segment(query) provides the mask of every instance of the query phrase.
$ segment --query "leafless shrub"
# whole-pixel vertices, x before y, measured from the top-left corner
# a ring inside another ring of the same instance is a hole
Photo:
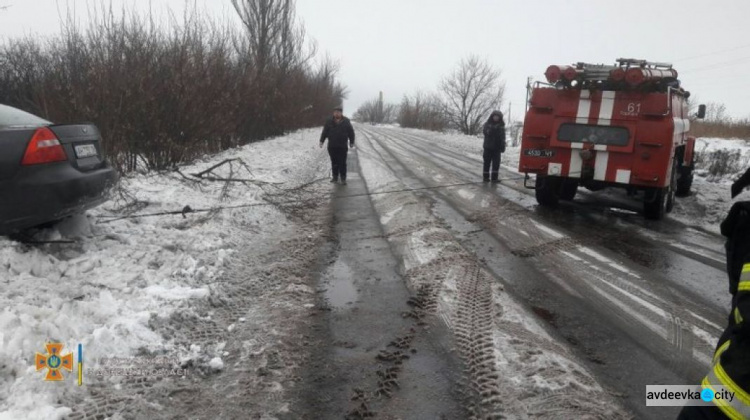
[[[382,124],[386,123],[386,124],[395,122],[398,112],[398,106],[394,104],[388,104],[383,102],[382,98],[378,98],[366,102],[360,106],[353,116],[353,118],[357,121],[365,123]]]
[[[707,137],[731,139],[735,138],[744,139],[750,139],[750,118],[733,118],[729,116],[726,107],[723,103],[710,102],[706,104],[706,115],[704,119],[694,121],[691,126],[691,135],[698,137]],[[691,96],[689,103],[690,115],[694,115],[697,111],[698,105],[700,102],[695,96]]]
[[[499,109],[503,100],[505,84],[501,79],[501,72],[490,65],[487,61],[475,56],[470,56],[461,61],[453,72],[442,80],[440,88],[445,100],[445,114],[453,127],[468,135],[475,135],[480,131],[485,118],[490,114],[493,109]]]
[[[704,151],[697,151],[695,158],[695,162],[696,168],[705,170],[710,179],[717,179],[743,172],[746,168],[746,162],[743,161],[742,153],[738,150],[730,150],[721,149],[710,152]]]
[[[334,105],[340,103],[346,92],[337,79],[338,66],[328,57],[315,64],[316,48],[306,38],[304,30],[294,16],[294,2],[287,0],[235,0],[235,5],[245,26],[239,27],[206,19],[195,9],[189,9],[179,23],[174,17],[170,24],[159,25],[153,17],[126,10],[116,14],[111,5],[93,7],[88,11],[93,20],[88,27],[66,26],[60,34],[47,40],[29,38],[11,39],[0,46],[0,101],[61,123],[85,120],[95,123],[102,132],[106,156],[122,172],[131,172],[145,165],[149,170],[166,170],[201,156],[304,127],[318,125]],[[253,26],[260,21],[267,23],[266,27]],[[273,5],[272,11],[261,8]]]
[[[423,129],[435,131],[443,131],[449,126],[449,122],[444,111],[444,106],[440,99],[437,95],[418,92],[416,94],[410,95],[405,95],[400,106],[397,122],[403,127]]]

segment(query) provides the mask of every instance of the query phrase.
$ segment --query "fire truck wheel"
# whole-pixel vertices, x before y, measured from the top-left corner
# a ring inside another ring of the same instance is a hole
[[[647,191],[645,195],[644,208],[644,214],[647,219],[654,220],[659,220],[663,218],[665,214],[671,212],[674,205],[677,180],[677,166],[675,161],[672,168],[672,174],[670,184],[665,188],[654,188]]]
[[[536,197],[537,201],[541,206],[552,207],[556,206],[558,204],[560,197],[560,179],[555,177],[542,176],[538,175],[536,179],[535,188]]]
[[[571,201],[575,198],[578,188],[578,184],[577,180],[573,179],[567,179],[562,181],[562,185],[560,191],[560,200]]]
[[[673,209],[674,205],[676,192],[677,188],[677,181],[678,173],[677,168],[678,168],[676,159],[675,161],[674,159],[672,167],[671,179],[670,184],[666,192],[667,196],[666,195],[665,212],[670,213]]]
[[[653,188],[648,190],[647,189],[644,199],[644,217],[651,220],[659,220],[663,218],[666,213],[666,202],[669,188]]]
[[[694,167],[692,164],[691,166],[681,167],[678,171],[678,175],[676,191],[676,195],[679,197],[686,197],[690,195],[694,176]]]

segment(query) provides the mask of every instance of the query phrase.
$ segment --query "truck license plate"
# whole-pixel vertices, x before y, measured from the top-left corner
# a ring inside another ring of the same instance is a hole
[[[524,156],[549,158],[554,157],[555,153],[555,151],[551,149],[524,149],[523,154],[524,152]]]
[[[95,145],[91,144],[84,145],[79,145],[75,146],[75,151],[77,158],[81,159],[97,155],[97,151]]]

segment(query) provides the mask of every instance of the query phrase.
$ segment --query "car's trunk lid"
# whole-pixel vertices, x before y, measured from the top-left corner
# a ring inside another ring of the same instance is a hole
[[[69,162],[76,168],[84,172],[101,168],[104,164],[103,152],[101,145],[101,136],[99,131],[95,125],[91,124],[68,124],[64,125],[53,125],[49,127],[58,138],[60,142],[63,146],[68,157]]]

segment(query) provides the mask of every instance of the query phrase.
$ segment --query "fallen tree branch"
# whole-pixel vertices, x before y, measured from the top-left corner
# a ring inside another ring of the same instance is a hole
[[[229,182],[250,183],[260,185],[281,185],[284,183],[277,183],[248,179],[223,178],[217,177],[201,177],[202,180],[221,182]]]
[[[218,168],[228,163],[239,160],[239,158],[235,158],[233,159],[227,159],[218,164],[215,165],[199,173],[191,174],[192,175],[199,178],[203,178],[204,175],[209,173]]]

